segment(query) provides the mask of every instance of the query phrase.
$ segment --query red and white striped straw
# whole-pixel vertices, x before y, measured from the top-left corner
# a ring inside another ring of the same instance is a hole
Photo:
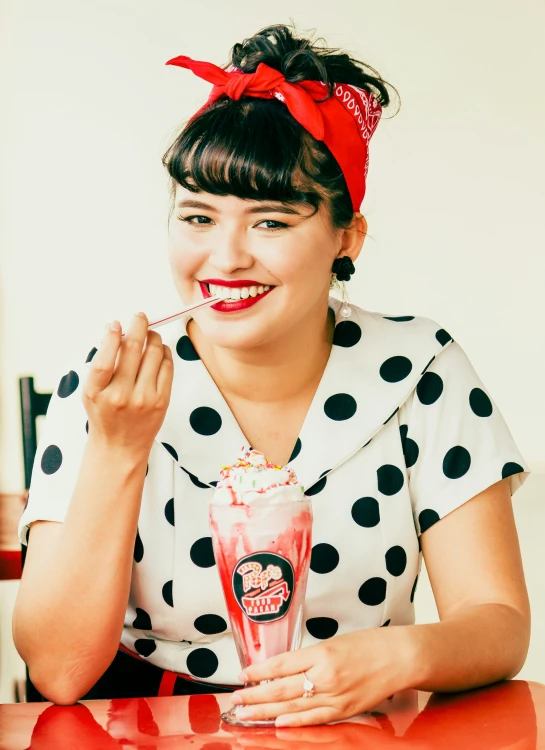
[[[151,330],[178,319],[190,312],[204,306],[222,301],[222,297],[217,296],[213,296],[208,298],[204,298],[192,303],[177,313],[150,323],[147,329]],[[122,337],[126,336],[122,333]]]

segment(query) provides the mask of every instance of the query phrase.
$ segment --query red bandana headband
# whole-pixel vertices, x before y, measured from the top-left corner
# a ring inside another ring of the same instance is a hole
[[[180,56],[170,60],[166,63],[189,69],[195,74],[214,85],[209,98],[198,114],[224,94],[237,101],[244,96],[260,98],[277,98],[285,104],[293,117],[316,139],[325,143],[341,168],[349,190],[354,211],[359,211],[365,192],[369,160],[368,145],[381,117],[382,107],[373,95],[360,88],[346,84],[335,84],[334,96],[322,101],[329,91],[323,82],[306,80],[298,83],[288,83],[283,74],[261,62],[253,74],[246,74],[236,68],[227,71],[211,63],[196,61],[186,56]]]

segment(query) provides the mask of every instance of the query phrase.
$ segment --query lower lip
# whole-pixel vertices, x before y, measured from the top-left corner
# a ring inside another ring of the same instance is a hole
[[[231,302],[222,301],[209,306],[210,308],[219,312],[234,312],[252,307],[271,292],[274,287],[255,297],[248,297],[247,299],[243,299]],[[205,298],[207,298],[211,296],[206,284],[199,282],[202,291]]]

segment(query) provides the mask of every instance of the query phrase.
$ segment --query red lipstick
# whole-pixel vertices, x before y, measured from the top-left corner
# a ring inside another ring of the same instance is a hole
[[[209,305],[210,308],[219,312],[236,312],[251,307],[260,301],[272,291],[275,287],[271,287],[270,289],[257,296],[230,302],[224,301]],[[211,279],[204,281],[199,281],[200,286],[204,297],[207,298],[211,296],[207,284],[235,288],[254,286],[264,286],[260,282],[241,280],[228,281],[219,279]]]

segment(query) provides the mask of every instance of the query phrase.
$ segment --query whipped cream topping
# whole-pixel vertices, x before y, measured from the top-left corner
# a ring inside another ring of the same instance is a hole
[[[210,501],[214,505],[230,505],[279,504],[306,500],[301,487],[292,469],[276,465],[268,461],[263,453],[252,449],[241,455],[233,465],[221,467],[220,477],[214,494]]]

